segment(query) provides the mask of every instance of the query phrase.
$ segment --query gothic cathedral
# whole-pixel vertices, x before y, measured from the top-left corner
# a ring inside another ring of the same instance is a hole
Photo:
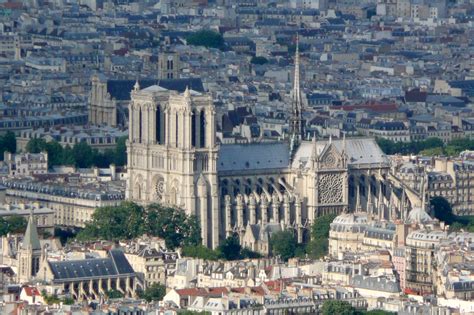
[[[243,144],[221,144],[216,141],[216,115],[211,95],[187,88],[181,92],[156,85],[141,89],[138,83],[134,87],[129,108],[128,174],[127,199],[144,204],[156,202],[183,208],[188,214],[196,215],[200,221],[203,244],[215,249],[221,240],[236,233],[244,245],[260,252],[268,251],[264,242],[272,231],[288,229],[293,230],[299,242],[306,241],[309,225],[320,215],[345,211],[356,211],[356,208],[372,209],[371,205],[376,201],[378,216],[390,218],[399,214],[401,201],[396,201],[397,196],[386,183],[389,166],[388,160],[372,138],[356,138],[332,140],[303,140],[303,130],[301,93],[299,89],[299,60],[298,51],[295,60],[295,80],[292,109],[293,117],[290,123],[291,141],[267,142]]]

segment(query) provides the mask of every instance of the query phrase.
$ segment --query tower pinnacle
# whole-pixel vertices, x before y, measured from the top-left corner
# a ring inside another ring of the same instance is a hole
[[[297,139],[302,139],[304,136],[304,131],[302,117],[302,99],[300,87],[300,77],[299,44],[299,36],[297,33],[296,42],[295,62],[294,79],[294,84],[292,94],[292,115],[290,123],[291,133],[296,136]]]

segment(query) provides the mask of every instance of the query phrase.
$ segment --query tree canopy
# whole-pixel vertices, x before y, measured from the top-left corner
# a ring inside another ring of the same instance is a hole
[[[454,215],[450,204],[445,198],[437,196],[438,197],[435,197],[431,198],[430,203],[434,213],[434,217],[441,221],[445,222],[445,223],[450,225],[456,221],[456,219],[455,215]]]
[[[253,58],[252,56],[251,62],[252,64],[261,65],[268,63],[268,61],[265,57],[259,56],[254,56]]]
[[[104,240],[115,240],[132,239],[140,236],[146,233],[151,235],[160,237],[165,240],[167,248],[172,250],[177,247],[185,245],[197,245],[201,242],[199,225],[195,216],[187,216],[183,210],[169,207],[162,206],[157,204],[151,204],[145,208],[132,202],[124,202],[117,206],[102,207],[95,210],[91,222],[88,222],[85,227],[77,236],[78,239],[84,241],[101,239]]]
[[[219,33],[211,30],[200,30],[189,35],[186,39],[189,45],[198,46],[202,46],[210,48],[214,48],[223,49],[224,47],[224,40],[223,36]]]
[[[439,155],[454,156],[465,150],[474,150],[474,140],[466,138],[464,139],[457,139],[450,141],[446,146],[441,139],[434,137],[422,141],[404,142],[393,142],[393,141],[381,138],[377,138],[377,142],[384,153],[389,154],[419,154],[432,156]]]
[[[143,291],[139,293],[139,297],[146,300],[148,302],[157,301],[161,301],[166,294],[166,287],[163,285],[158,283],[154,283]]]
[[[5,220],[4,218],[0,217],[0,236],[3,236],[8,234],[9,233],[24,233],[26,229],[27,225],[27,220],[23,217],[18,215],[14,215],[9,217],[8,216]]]
[[[120,166],[126,165],[126,137],[122,137],[118,139],[114,149],[108,149],[103,152],[98,151],[85,142],[76,143],[72,148],[69,145],[63,148],[57,141],[53,141],[47,142],[43,139],[37,138],[31,139],[26,146],[26,151],[32,153],[38,153],[44,151],[48,153],[48,167],[63,165],[73,165],[81,168],[85,168],[93,166],[102,167],[108,167],[111,163]]]
[[[273,254],[274,255],[278,255],[282,259],[286,261],[290,258],[294,257],[297,246],[297,242],[293,233],[288,230],[284,230],[286,231],[281,231],[273,233],[270,240],[270,244]]]
[[[0,136],[0,160],[3,160],[4,155],[3,157],[4,152],[16,153],[16,138],[15,134],[11,131],[7,131],[4,136]]]
[[[336,314],[341,315],[352,315],[356,313],[355,309],[352,306],[349,302],[337,300],[328,300],[323,303],[321,310],[322,315],[332,315]]]
[[[182,255],[186,257],[191,257],[204,259],[211,260],[217,260],[221,259],[226,260],[233,260],[249,258],[261,258],[262,256],[258,253],[251,250],[240,245],[238,237],[235,235],[229,237],[222,241],[220,245],[217,249],[213,250],[206,247],[202,245],[190,245],[184,246],[182,251]]]

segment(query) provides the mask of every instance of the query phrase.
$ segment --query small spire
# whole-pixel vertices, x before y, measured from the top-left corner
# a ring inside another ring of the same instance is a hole
[[[134,85],[134,91],[139,91],[140,89],[140,83],[139,85],[138,79],[137,79]]]
[[[333,143],[332,142],[332,135],[330,135],[329,138],[329,144]]]
[[[379,189],[378,204],[378,212],[379,220],[382,220],[384,217],[384,209],[383,198],[382,189],[381,185]]]
[[[188,86],[186,86],[186,88],[183,94],[185,100],[188,105],[191,104],[191,94],[190,90]]]
[[[426,213],[426,199],[425,182],[425,174],[423,174],[421,181],[421,207]]]
[[[372,191],[370,179],[369,180],[368,188],[367,201],[367,211],[370,217],[371,215],[372,217],[373,212],[372,195]]]
[[[316,135],[313,135],[312,140],[312,157],[313,161],[316,161],[318,156],[317,147]]]
[[[343,132],[343,148],[344,152],[347,152],[346,147],[346,134],[347,133]]]
[[[361,212],[361,208],[360,195],[360,184],[357,185],[356,202],[356,212]]]

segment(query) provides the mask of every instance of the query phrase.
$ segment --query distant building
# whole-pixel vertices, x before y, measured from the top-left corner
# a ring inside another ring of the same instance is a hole
[[[4,161],[7,165],[9,170],[9,175],[13,176],[17,175],[22,176],[31,176],[41,174],[46,174],[48,171],[48,156],[47,152],[35,153],[24,153],[14,154],[4,151]]]
[[[143,288],[142,283],[133,269],[122,251],[115,249],[108,251],[108,258],[100,258],[64,261],[47,261],[42,265],[37,277],[56,286],[62,287],[59,293],[64,294],[70,294],[75,300],[80,301],[92,299],[98,300],[107,293],[113,290],[121,293],[126,297],[135,297],[137,289]]]

